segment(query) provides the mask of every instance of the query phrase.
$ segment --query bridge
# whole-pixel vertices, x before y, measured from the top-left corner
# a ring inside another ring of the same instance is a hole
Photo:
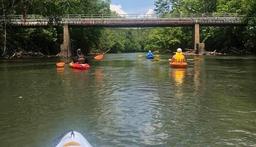
[[[38,15],[29,15],[25,18],[21,15],[12,15],[4,17],[0,17],[0,21],[4,22],[8,25],[15,27],[38,27],[59,26],[63,26],[64,31],[63,36],[63,43],[61,49],[61,56],[70,56],[70,42],[69,27],[170,27],[189,26],[194,27],[194,49],[200,50],[198,52],[203,52],[204,48],[202,43],[200,43],[200,26],[237,26],[244,25],[242,20],[243,16],[225,14],[223,15],[213,15],[215,14],[208,15],[200,14],[202,15],[186,16],[177,16],[159,17],[155,15],[121,15],[117,16],[101,15],[95,15],[73,14],[60,16],[50,17],[45,17]]]

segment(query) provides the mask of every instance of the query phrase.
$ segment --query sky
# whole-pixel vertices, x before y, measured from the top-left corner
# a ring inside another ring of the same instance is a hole
[[[154,5],[154,0],[111,0],[111,7],[110,5],[111,10],[117,12],[119,14],[151,14],[153,13]]]

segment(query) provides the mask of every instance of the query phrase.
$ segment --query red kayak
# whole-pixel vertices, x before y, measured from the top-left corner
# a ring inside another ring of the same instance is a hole
[[[76,69],[82,70],[86,70],[90,68],[90,65],[89,64],[85,64],[73,63],[71,62],[69,65],[71,68]]]
[[[170,62],[170,66],[173,68],[186,68],[188,64],[185,62]]]

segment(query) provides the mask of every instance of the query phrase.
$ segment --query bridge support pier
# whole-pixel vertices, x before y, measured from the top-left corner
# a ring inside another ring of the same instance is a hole
[[[194,50],[196,54],[204,54],[204,43],[200,43],[200,25],[199,24],[195,24],[194,27]]]
[[[61,49],[60,56],[63,57],[69,57],[71,56],[71,52],[70,48],[71,50],[70,43],[70,37],[68,24],[64,24],[63,29],[63,44],[61,44]]]

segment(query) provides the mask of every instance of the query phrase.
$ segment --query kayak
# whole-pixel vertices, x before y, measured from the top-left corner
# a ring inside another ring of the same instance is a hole
[[[188,64],[185,62],[170,62],[170,66],[173,68],[186,68]]]
[[[152,60],[156,61],[159,61],[160,59],[160,55],[155,55],[154,59]]]
[[[146,58],[149,59],[154,59],[154,56],[152,55],[147,55]]]
[[[86,70],[90,68],[90,65],[88,64],[83,64],[75,63],[71,62],[70,64],[69,62],[69,66],[74,69]]]
[[[65,62],[58,62],[57,64],[56,62],[56,67],[59,68],[63,68],[65,66]]]
[[[69,132],[65,135],[62,138],[59,143],[58,143],[56,147],[92,147],[90,143],[85,139],[83,135],[78,132],[75,131],[71,131]]]

